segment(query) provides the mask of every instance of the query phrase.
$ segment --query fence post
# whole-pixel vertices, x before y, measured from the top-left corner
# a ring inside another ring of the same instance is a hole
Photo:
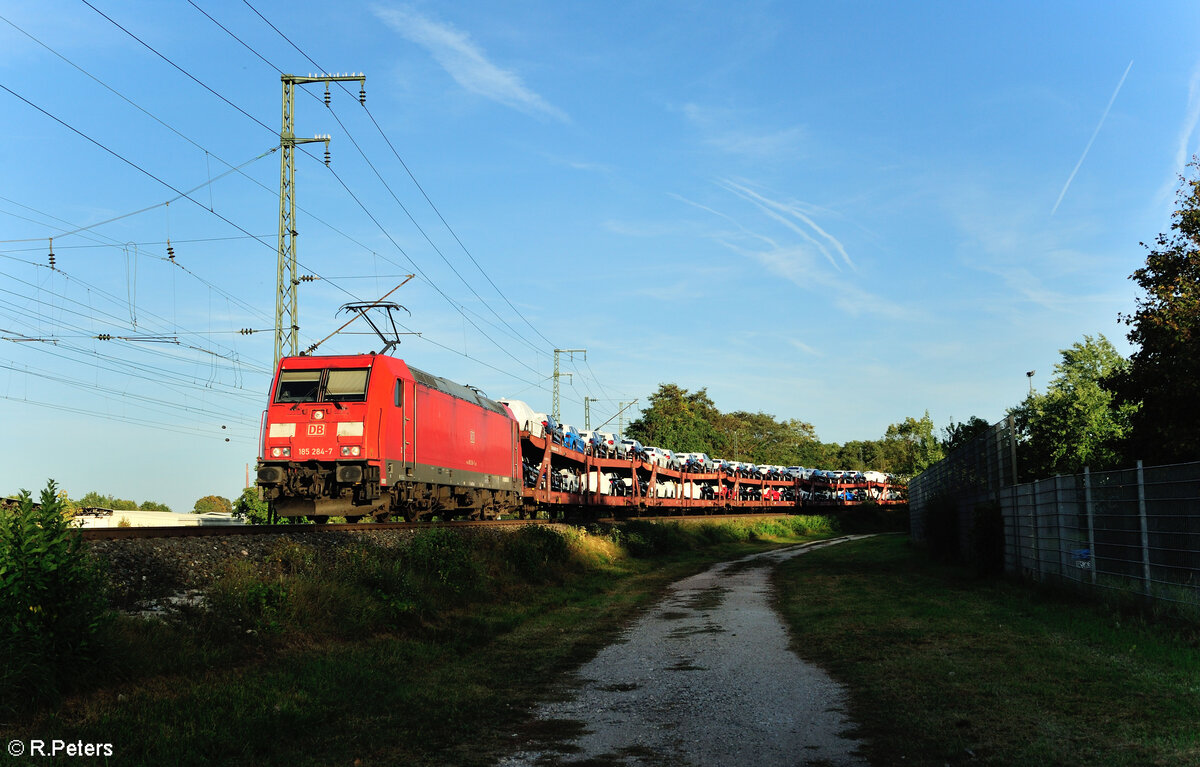
[[[1091,581],[1094,586],[1097,582],[1097,560],[1095,548],[1094,523],[1094,511],[1090,478],[1090,467],[1084,467],[1084,481],[1085,501],[1088,529],[1088,541],[1089,557],[1091,565],[1090,572]]]
[[[1034,579],[1040,581],[1041,575],[1040,538],[1038,528],[1037,504],[1038,483],[1035,482],[1030,485],[1031,489],[1031,531],[1033,547],[1034,571]]]
[[[1143,563],[1144,593],[1149,596],[1151,589],[1150,557],[1144,480],[1143,463],[1139,458],[1137,465],[1138,499]]]
[[[1063,521],[1064,513],[1061,486],[1062,475],[1056,474],[1054,481],[1055,507],[1055,530],[1059,553],[1059,577],[1065,581],[1068,577],[1067,551],[1063,534]]]
[[[1020,576],[1022,572],[1023,558],[1022,548],[1023,544],[1020,528],[1020,506],[1017,491],[1017,487],[1015,484],[1011,486],[1011,505],[1009,517],[1012,523],[1013,537],[1014,536],[1012,549],[1014,553],[1014,574]]]

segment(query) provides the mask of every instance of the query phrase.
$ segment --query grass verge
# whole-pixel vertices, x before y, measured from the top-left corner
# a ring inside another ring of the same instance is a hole
[[[875,538],[817,550],[783,564],[775,574],[779,604],[799,655],[824,667],[850,689],[850,709],[873,765],[1080,765],[1111,767],[1200,765],[1200,654],[1195,626],[1189,632],[1148,624],[1107,607],[1002,581],[981,580],[965,569],[932,563],[900,536]]]
[[[355,546],[334,550],[285,543],[266,563],[234,566],[208,589],[206,605],[187,609],[165,621],[123,616],[110,623],[97,664],[60,701],[5,715],[0,741],[40,739],[113,744],[113,764],[383,765],[483,765],[512,747],[531,703],[547,695],[563,673],[588,659],[672,582],[715,562],[773,545],[831,534],[828,519],[795,517],[783,520],[725,521],[711,524],[635,522],[591,533],[572,528],[529,527],[513,532],[464,536],[445,529],[429,529],[402,547]]]

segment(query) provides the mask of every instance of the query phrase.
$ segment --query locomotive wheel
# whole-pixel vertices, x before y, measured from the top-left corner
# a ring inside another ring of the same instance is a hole
[[[360,522],[362,518],[362,515],[353,515],[345,517],[347,523],[354,524]]]

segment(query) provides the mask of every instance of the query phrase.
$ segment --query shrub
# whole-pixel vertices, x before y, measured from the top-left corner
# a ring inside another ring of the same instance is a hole
[[[543,582],[561,573],[570,558],[570,544],[563,532],[555,528],[541,525],[528,525],[507,537],[504,553],[510,564],[521,577],[530,582]]]
[[[289,591],[283,580],[269,581],[262,578],[248,562],[238,562],[233,565],[206,590],[205,597],[205,608],[203,625],[215,634],[246,632],[276,633],[282,629],[281,614],[288,605]]]
[[[643,557],[692,549],[696,547],[692,539],[685,535],[678,523],[664,523],[636,520],[631,520],[623,524],[622,536],[625,547],[633,557]]]
[[[410,571],[424,588],[419,590],[456,594],[467,594],[475,590],[482,577],[481,569],[467,541],[460,535],[451,530],[443,528],[435,528],[416,533],[408,550],[408,563]]]
[[[83,547],[81,535],[65,516],[65,498],[59,497],[52,479],[41,493],[40,505],[35,505],[28,491],[21,491],[17,510],[0,512],[0,659],[0,705],[11,707],[19,702],[53,696],[80,665],[92,658],[97,636],[108,611],[101,573]]]

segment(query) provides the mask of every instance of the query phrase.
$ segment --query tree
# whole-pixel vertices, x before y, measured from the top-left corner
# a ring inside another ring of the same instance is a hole
[[[233,513],[233,506],[230,500],[221,496],[211,495],[197,500],[193,509],[193,513],[200,514],[213,512],[222,513]]]
[[[1156,463],[1197,460],[1200,449],[1200,369],[1200,174],[1191,178],[1182,177],[1169,233],[1159,234],[1145,264],[1130,276],[1146,294],[1136,300],[1136,312],[1121,318],[1131,329],[1127,337],[1138,349],[1132,355],[1128,368],[1113,376],[1110,382],[1122,407],[1142,406],[1133,413],[1126,447],[1130,456]],[[1200,169],[1200,163],[1195,158],[1189,166],[1194,173]]]
[[[116,510],[137,510],[138,504],[132,500],[120,499],[110,495],[104,495],[94,491],[90,491],[78,500],[76,503],[78,507],[92,507]]]
[[[171,508],[165,504],[154,501],[147,500],[142,503],[139,508],[144,511],[151,511],[172,512]]]
[[[252,486],[244,489],[234,504],[233,510],[235,515],[246,520],[249,524],[269,524],[268,503],[259,498],[259,492],[257,487]]]
[[[926,410],[921,420],[909,417],[900,423],[889,425],[883,439],[883,452],[887,462],[887,471],[901,476],[910,477],[918,474],[944,457],[942,445],[935,435],[935,428],[927,410]]]
[[[715,425],[720,414],[704,388],[692,393],[675,384],[660,384],[658,391],[649,396],[650,407],[643,410],[642,417],[629,425],[627,435],[647,445],[661,446],[674,451],[715,453],[722,445],[721,436]]]
[[[1021,467],[1020,476],[1031,479],[1063,474],[1080,473],[1084,467],[1111,468],[1121,461],[1119,446],[1129,430],[1130,418],[1136,408],[1135,404],[1115,402],[1113,393],[1103,384],[1124,372],[1129,364],[1102,334],[1095,338],[1085,335],[1083,340],[1061,351],[1062,361],[1055,365],[1053,377],[1045,394],[1032,394],[1012,412],[1021,438],[1018,457]]]
[[[985,420],[976,416],[972,416],[965,422],[957,423],[952,420],[944,432],[946,436],[942,443],[944,452],[947,454],[989,430],[992,426]]]

